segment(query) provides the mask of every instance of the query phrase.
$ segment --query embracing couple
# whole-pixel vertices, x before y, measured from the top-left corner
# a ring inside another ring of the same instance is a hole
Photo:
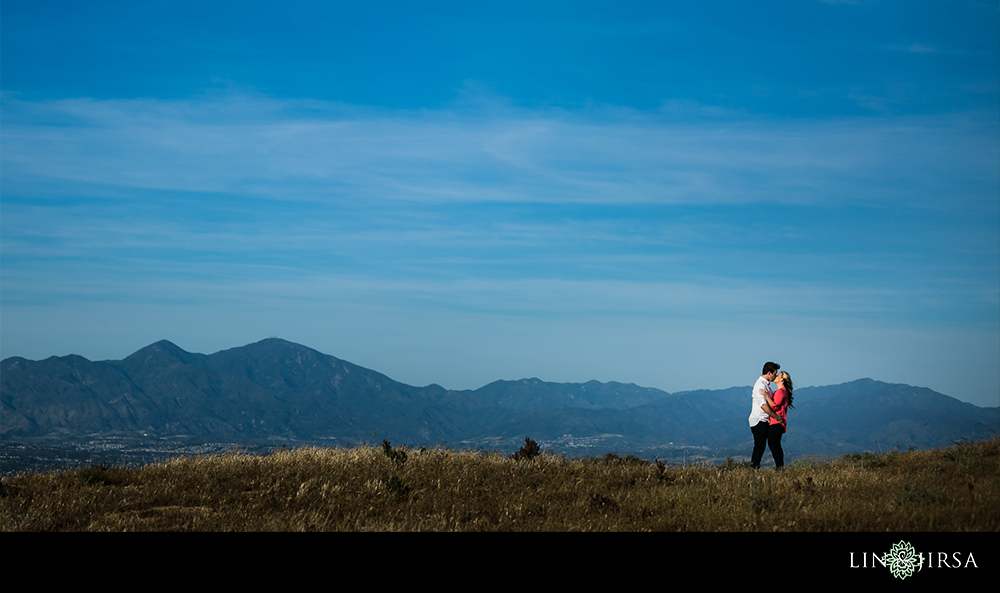
[[[763,367],[762,374],[755,383],[752,393],[752,408],[749,418],[749,423],[754,439],[754,446],[751,461],[751,468],[759,469],[765,448],[769,448],[774,458],[776,469],[780,470],[783,466],[783,451],[781,447],[781,438],[787,428],[786,413],[792,402],[793,385],[788,372],[779,371],[780,365],[768,361]],[[774,392],[771,387],[772,382],[778,386]]]

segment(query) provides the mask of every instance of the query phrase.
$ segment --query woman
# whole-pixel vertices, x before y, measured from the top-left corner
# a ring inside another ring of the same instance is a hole
[[[775,383],[779,387],[772,397],[764,390],[758,390],[765,398],[767,403],[761,409],[769,415],[768,440],[768,445],[775,462],[776,470],[780,470],[783,466],[783,451],[781,445],[781,438],[786,430],[787,424],[786,416],[788,407],[792,407],[793,396],[792,398],[793,386],[789,373],[782,371],[775,377]]]

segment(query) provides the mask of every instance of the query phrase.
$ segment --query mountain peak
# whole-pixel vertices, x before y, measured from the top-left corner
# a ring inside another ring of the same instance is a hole
[[[200,355],[191,353],[165,339],[156,342],[138,350],[121,361],[126,368],[134,369],[140,367],[144,367],[152,364],[161,366],[165,364],[191,364],[198,363]]]
[[[154,347],[162,349],[167,350],[173,351],[182,350],[180,347],[166,339],[162,339],[150,345],[150,347]]]
[[[211,355],[213,357],[225,357],[237,355],[248,355],[258,358],[268,358],[276,356],[286,356],[290,355],[305,356],[312,358],[334,358],[307,346],[275,337],[270,337],[250,344],[221,351]]]
[[[288,345],[299,346],[305,347],[300,344],[295,343],[281,338],[275,337],[269,337],[258,341],[250,345],[259,344]]]
[[[162,339],[136,351],[127,358],[131,358],[140,355],[143,357],[164,353],[182,358],[186,356],[191,356],[191,354],[168,340]]]

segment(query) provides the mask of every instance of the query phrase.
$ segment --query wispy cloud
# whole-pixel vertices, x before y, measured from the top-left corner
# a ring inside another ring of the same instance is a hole
[[[9,183],[27,177],[147,189],[232,193],[281,200],[403,200],[429,202],[634,203],[792,203],[894,198],[935,200],[929,179],[995,179],[996,167],[980,149],[997,126],[987,118],[952,116],[820,121],[685,120],[676,116],[614,113],[605,119],[583,119],[567,113],[508,110],[486,114],[463,111],[377,112],[318,102],[281,101],[238,95],[194,101],[110,101],[72,100],[30,103],[8,98],[4,101],[4,175]],[[869,188],[866,179],[895,177],[894,187]],[[859,102],[889,100],[858,95]],[[963,155],[962,146],[975,146]]]

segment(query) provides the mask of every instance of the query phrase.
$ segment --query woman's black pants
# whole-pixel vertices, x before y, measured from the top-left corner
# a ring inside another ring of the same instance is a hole
[[[774,458],[776,468],[783,468],[783,451],[781,445],[781,438],[786,429],[779,424],[771,425],[766,421],[761,421],[751,429],[754,439],[754,447],[751,459],[751,467],[755,469],[759,468],[765,449],[769,448]]]
[[[768,446],[774,459],[776,469],[780,469],[784,466],[783,459],[783,451],[781,445],[781,438],[786,429],[780,424],[771,424],[769,428],[767,440]]]

